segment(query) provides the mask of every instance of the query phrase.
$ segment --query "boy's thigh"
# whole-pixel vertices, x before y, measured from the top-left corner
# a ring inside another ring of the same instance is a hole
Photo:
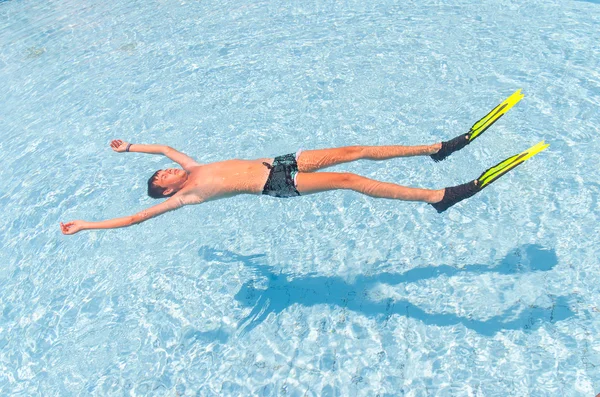
[[[327,191],[348,188],[352,181],[357,175],[345,172],[340,173],[330,172],[299,172],[296,177],[296,188],[301,195],[305,195]]]
[[[358,159],[360,156],[360,152],[359,147],[349,146],[351,147],[346,147],[326,149],[308,150],[303,150],[298,157],[297,161],[299,172],[312,172],[324,168],[351,161]]]

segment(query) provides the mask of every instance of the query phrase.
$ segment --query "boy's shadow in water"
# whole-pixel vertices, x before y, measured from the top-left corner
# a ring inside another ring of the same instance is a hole
[[[265,285],[264,281],[253,279],[245,282],[235,297],[242,305],[253,308],[250,314],[240,322],[239,327],[243,333],[250,331],[265,320],[270,313],[278,314],[293,304],[311,306],[319,304],[336,305],[372,317],[379,317],[386,319],[395,314],[417,319],[426,324],[445,326],[460,324],[483,335],[490,336],[502,330],[529,330],[538,328],[545,322],[553,323],[571,317],[574,313],[570,310],[567,296],[552,296],[552,303],[550,307],[524,306],[517,303],[502,313],[487,320],[476,320],[448,313],[429,313],[408,301],[389,298],[383,301],[371,301],[367,292],[379,284],[395,285],[434,278],[444,275],[449,276],[471,272],[479,274],[487,273],[510,274],[549,271],[558,263],[554,250],[547,250],[537,245],[526,245],[510,253],[495,267],[484,265],[468,265],[460,269],[445,265],[411,269],[404,273],[381,273],[371,276],[359,275],[351,284],[339,277],[307,276],[297,278],[277,271],[271,266],[260,264],[266,255],[242,255],[226,250],[217,250],[207,247],[200,248],[199,255],[208,260],[214,260],[222,262],[240,262],[256,271],[257,275],[266,279],[266,288],[258,289],[254,287],[255,281],[261,286]]]

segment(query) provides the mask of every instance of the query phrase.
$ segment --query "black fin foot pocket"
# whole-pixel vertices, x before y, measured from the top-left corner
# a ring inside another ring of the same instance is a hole
[[[442,142],[442,148],[436,153],[429,156],[436,162],[442,161],[451,154],[465,147],[469,142],[469,138],[468,134],[462,134],[449,141]]]
[[[465,199],[469,198],[475,194],[480,191],[480,189],[475,180],[461,185],[446,188],[445,190],[443,199],[440,202],[431,204],[437,211],[439,213],[446,211],[450,207]]]

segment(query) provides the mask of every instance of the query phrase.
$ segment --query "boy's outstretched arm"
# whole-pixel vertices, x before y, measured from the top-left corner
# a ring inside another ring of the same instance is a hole
[[[109,144],[113,150],[120,153],[123,152],[133,152],[153,154],[160,154],[164,155],[181,166],[181,167],[187,171],[192,167],[200,165],[200,164],[190,157],[166,145],[148,144],[133,144],[120,140],[114,140]]]
[[[180,208],[185,205],[183,197],[176,197],[174,196],[159,204],[142,211],[134,215],[95,222],[90,222],[81,220],[77,220],[65,223],[60,223],[61,230],[63,234],[68,235],[74,234],[82,230],[101,229],[111,229],[125,227],[140,223],[169,211],[170,211]]]

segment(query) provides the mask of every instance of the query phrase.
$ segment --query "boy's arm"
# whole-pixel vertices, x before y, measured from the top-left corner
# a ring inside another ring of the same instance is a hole
[[[78,220],[60,224],[62,233],[68,235],[74,234],[82,230],[101,229],[109,229],[125,227],[140,223],[169,211],[170,211],[180,208],[186,204],[184,201],[184,197],[176,197],[174,196],[159,204],[151,207],[136,214],[129,216],[96,222],[90,222]]]
[[[120,140],[113,140],[110,145],[113,150],[117,152],[135,152],[153,154],[162,154],[178,164],[188,172],[191,167],[201,165],[190,157],[166,145],[146,144],[133,144]]]

